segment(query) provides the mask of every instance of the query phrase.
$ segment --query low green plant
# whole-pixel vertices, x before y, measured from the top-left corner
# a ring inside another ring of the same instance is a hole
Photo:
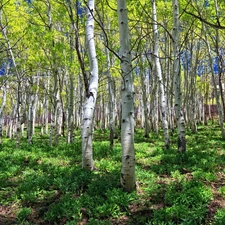
[[[25,221],[28,217],[30,214],[31,216],[32,210],[33,209],[25,207],[21,209],[20,209],[17,215],[18,222],[21,223],[25,223]]]
[[[4,139],[2,148],[0,152],[0,191],[1,207],[9,208],[16,219],[7,223],[28,224],[78,224],[85,220],[87,225],[104,224],[124,224],[131,225],[136,224],[145,225],[149,224],[156,225],[188,224],[199,225],[220,225],[224,224],[224,210],[218,205],[214,215],[209,214],[209,208],[212,200],[218,196],[222,198],[225,197],[225,188],[221,185],[223,181],[223,173],[225,173],[225,155],[224,144],[219,136],[219,128],[215,125],[209,127],[200,128],[197,135],[187,131],[187,153],[178,155],[176,147],[176,132],[171,139],[171,146],[169,150],[164,149],[163,130],[159,130],[159,135],[151,134],[151,139],[143,138],[143,130],[137,129],[135,135],[137,192],[125,193],[120,186],[121,154],[121,145],[115,138],[115,146],[110,149],[108,139],[109,131],[97,130],[94,134],[94,155],[96,170],[91,172],[82,169],[81,164],[82,156],[80,134],[76,133],[76,138],[74,144],[67,144],[65,137],[60,137],[59,146],[48,146],[48,138],[40,136],[37,132],[33,139],[33,145],[28,145],[25,138],[21,138],[21,147],[17,150],[15,141]]]
[[[225,221],[225,209],[218,209],[216,213],[215,212],[214,221],[212,224],[213,225],[224,225]]]
[[[221,186],[218,190],[218,191],[224,199],[225,197],[225,185],[223,186]]]

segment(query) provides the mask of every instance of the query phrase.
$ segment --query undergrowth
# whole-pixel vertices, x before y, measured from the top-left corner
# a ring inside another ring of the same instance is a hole
[[[149,139],[143,137],[143,130],[137,129],[135,135],[137,191],[130,193],[124,192],[120,187],[121,151],[121,144],[116,139],[114,147],[110,150],[109,141],[109,131],[96,130],[94,134],[94,157],[97,170],[92,172],[81,169],[81,137],[77,134],[74,144],[67,144],[66,139],[62,137],[57,147],[50,147],[47,139],[37,134],[33,140],[33,145],[27,144],[26,138],[22,138],[20,149],[15,149],[16,144],[14,140],[4,139],[0,151],[0,224],[19,224],[30,225],[65,224],[69,225],[84,224],[94,225],[105,224],[124,224],[131,225],[135,224],[158,225],[170,225],[174,224],[191,225],[199,225],[203,224],[220,225],[225,224],[225,142],[221,139],[219,128],[214,125],[210,125],[206,127],[200,127],[197,135],[187,131],[187,152],[183,154],[176,153],[176,133],[171,138],[171,147],[166,151],[163,146],[163,135],[160,130],[159,135],[151,134]]]

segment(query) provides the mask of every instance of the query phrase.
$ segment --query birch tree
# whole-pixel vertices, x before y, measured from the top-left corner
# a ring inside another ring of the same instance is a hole
[[[179,5],[178,0],[173,0],[173,27],[174,55],[174,85],[175,103],[176,119],[178,131],[178,151],[181,152],[185,152],[186,150],[186,145],[185,128],[185,124],[182,107],[182,94],[181,87],[180,66],[180,57],[179,28],[180,24],[179,19]]]
[[[33,87],[34,81],[32,77],[30,79],[30,85],[29,102],[28,110],[27,125],[27,133],[28,143],[31,144],[32,144],[33,128],[34,111],[33,110],[34,106],[35,98]]]
[[[152,7],[153,25],[154,44],[154,56],[155,62],[156,74],[158,79],[157,81],[159,85],[160,89],[161,105],[161,110],[162,120],[164,132],[164,138],[165,146],[168,150],[169,146],[169,134],[168,129],[167,106],[167,102],[166,98],[164,85],[162,77],[162,71],[159,59],[159,46],[157,21],[156,8],[156,4],[155,0],[152,0]]]
[[[87,15],[86,28],[86,42],[88,51],[90,70],[90,81],[88,89],[88,93],[86,97],[86,100],[84,104],[83,114],[82,129],[82,167],[89,170],[93,170],[94,168],[92,140],[93,138],[93,121],[96,102],[98,86],[98,63],[96,53],[94,37],[94,8],[95,4],[94,0],[89,0],[87,4],[87,12],[86,17]]]
[[[118,6],[117,10],[118,14],[118,18],[120,37],[120,50],[121,60],[120,65],[121,63],[122,83],[122,105],[121,128],[121,133],[122,155],[122,164],[121,177],[120,179],[122,187],[127,191],[131,191],[135,189],[136,178],[135,177],[135,162],[134,139],[134,123],[135,125],[134,116],[134,92],[132,72],[131,56],[129,40],[128,18],[127,11],[126,0],[117,0],[117,4]]]

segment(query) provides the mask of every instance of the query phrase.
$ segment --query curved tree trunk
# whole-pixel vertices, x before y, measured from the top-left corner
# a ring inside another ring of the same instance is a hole
[[[86,32],[86,37],[88,52],[90,68],[90,81],[88,91],[88,95],[86,96],[86,100],[84,106],[83,114],[82,129],[82,167],[87,169],[89,170],[93,170],[94,168],[93,153],[92,145],[93,131],[93,121],[96,102],[98,86],[98,63],[96,53],[94,38],[94,19],[93,15],[94,11],[94,0],[89,0],[88,3],[87,13]]]

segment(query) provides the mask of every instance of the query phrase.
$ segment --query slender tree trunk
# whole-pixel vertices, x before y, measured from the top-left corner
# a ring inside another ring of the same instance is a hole
[[[54,112],[53,107],[54,106],[51,106],[50,115],[50,125],[49,140],[49,145],[52,146],[53,142],[53,137],[54,123],[53,110]]]
[[[44,110],[43,115],[44,113],[44,122],[45,130],[45,134],[48,134],[49,130],[48,131],[49,123],[49,96],[48,98],[49,90],[49,83],[50,77],[48,73],[45,74],[47,75],[44,82]]]
[[[38,77],[38,73],[37,75],[36,82],[34,77],[34,81],[35,89],[34,95],[34,99],[32,107],[33,113],[32,111],[33,116],[32,131],[33,136],[35,133],[36,119],[38,119],[37,112],[37,106],[39,101],[38,96],[40,81]]]
[[[71,72],[70,71],[69,78],[69,90],[68,107],[68,135],[67,139],[68,143],[73,143],[74,139],[74,79],[73,81],[74,74]]]
[[[6,103],[6,92],[7,94],[6,89],[6,87],[4,86],[2,86],[3,94],[2,99],[2,103],[0,109],[0,147],[2,144],[3,128],[3,119],[4,121],[3,115],[3,111],[5,107]]]
[[[21,132],[21,128],[20,115],[21,107],[20,107],[22,102],[21,87],[22,89],[21,85],[21,81],[18,82],[17,91],[17,96],[16,111],[16,138],[17,136],[16,143],[16,147],[19,148],[20,146]]]
[[[74,95],[75,91],[74,82],[74,73],[69,68],[69,77],[66,78],[67,98],[67,117],[66,115],[67,121],[67,142],[69,143],[73,143],[74,139],[74,122],[75,118],[74,113],[75,115],[75,110]],[[71,68],[74,61],[74,57],[73,50],[75,48],[74,37],[71,33],[70,44],[70,64],[70,68]]]
[[[92,140],[93,136],[93,124],[94,114],[97,96],[98,84],[98,63],[96,53],[94,37],[94,19],[93,15],[94,11],[94,0],[89,0],[88,3],[87,7],[87,12],[86,33],[86,37],[88,53],[89,58],[90,70],[90,81],[88,91],[88,95],[86,96],[86,100],[84,106],[83,114],[82,129],[82,167],[89,170],[93,170],[94,168]]]
[[[33,84],[33,79],[31,76],[29,84],[30,84],[30,86],[29,101],[28,112],[27,129],[27,133],[28,143],[31,144],[32,144],[33,128],[33,120],[34,122],[33,118],[34,114],[33,113],[33,107],[35,99],[34,99],[35,97],[33,92],[33,88],[34,82]]]
[[[3,128],[4,122],[4,116],[3,112],[6,104],[7,93],[7,89],[6,87],[7,83],[6,83],[7,79],[7,77],[6,80],[6,81],[4,81],[3,80],[2,85],[0,89],[2,89],[3,92],[2,97],[2,104],[0,108],[0,147],[2,144]],[[9,63],[7,63],[5,76],[6,78],[8,74],[9,67]],[[1,16],[0,18],[1,20]],[[7,135],[7,132],[6,133]]]
[[[79,89],[78,87],[79,93],[79,99],[77,114],[76,128],[78,129],[78,127],[80,127],[82,123],[83,113],[83,107],[84,97],[84,93],[87,93],[84,90],[84,86],[82,80],[82,76],[83,75],[79,74],[78,79],[78,85]]]
[[[157,136],[158,136],[159,130],[159,89],[157,83],[158,82],[153,82],[152,86],[153,84],[154,86],[153,85],[152,98],[152,105],[151,103],[152,107],[152,127]],[[153,66],[154,75],[155,77],[155,66]]]
[[[158,83],[160,88],[161,106],[161,111],[163,128],[164,132],[164,140],[166,149],[168,149],[170,145],[169,141],[168,122],[168,115],[167,102],[165,92],[164,83],[162,77],[162,72],[160,63],[159,59],[159,55],[158,51],[159,46],[157,21],[156,10],[156,4],[155,0],[152,0],[152,5],[153,23],[154,42],[154,56],[155,60],[156,74],[158,79]]]
[[[118,9],[118,18],[120,37],[120,44],[121,64],[122,80],[123,78],[122,89],[122,107],[121,130],[122,157],[121,184],[125,191],[134,191],[136,182],[135,173],[135,162],[134,139],[134,123],[135,125],[134,116],[134,92],[132,72],[131,55],[129,43],[128,15],[127,14],[126,0],[117,0]]]
[[[185,152],[186,150],[186,145],[185,128],[185,124],[182,107],[182,94],[181,87],[180,66],[180,54],[179,33],[179,5],[178,0],[173,0],[173,22],[174,26],[173,28],[174,54],[174,86],[175,102],[176,118],[178,130],[178,151],[181,152]]]
[[[219,89],[221,101],[222,104],[221,105],[223,112],[223,122],[225,122],[225,102],[223,90],[222,77],[223,70],[224,64],[223,58],[221,54],[220,53],[219,45],[220,39],[220,30],[218,29],[216,29],[216,35],[215,46],[218,59],[218,72],[219,80],[218,78]],[[219,6],[217,0],[214,0],[214,2],[216,13],[217,20],[218,22],[220,17]],[[213,39],[215,38],[214,36]]]
[[[147,87],[149,84],[149,80],[148,75],[144,70],[143,66],[143,62],[142,58],[139,59],[141,60],[140,63],[141,73],[140,77],[141,81],[142,97],[143,106],[144,116],[144,137],[149,138],[150,129],[149,118],[148,100],[147,93]]]
[[[108,48],[105,48],[107,59],[107,73],[108,89],[108,93],[109,99],[108,103],[109,115],[109,120],[110,138],[110,148],[113,148],[114,144],[114,137],[116,132],[115,129],[115,103],[114,86],[114,81],[111,75],[110,68],[111,64],[110,60],[110,56]]]

